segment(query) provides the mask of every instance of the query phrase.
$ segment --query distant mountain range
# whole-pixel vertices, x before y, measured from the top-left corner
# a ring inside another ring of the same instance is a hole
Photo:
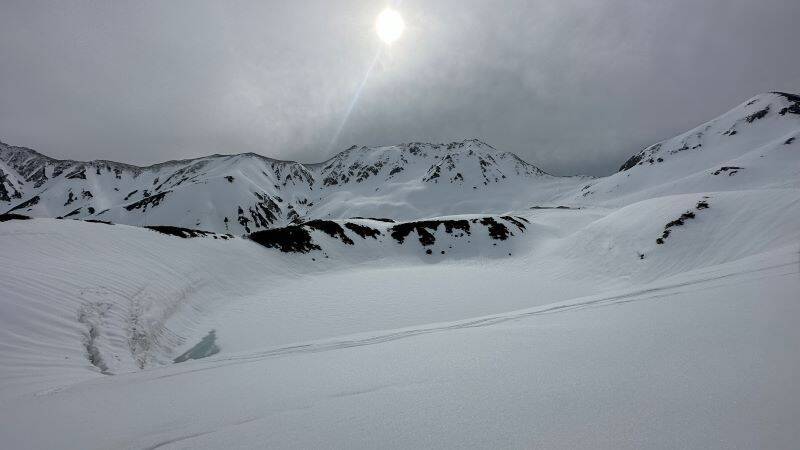
[[[447,144],[414,143],[382,147],[351,147],[323,163],[309,164],[276,160],[252,153],[210,156],[140,167],[106,160],[85,162],[53,159],[27,148],[0,143],[0,211],[42,217],[101,220],[133,225],[166,225],[236,234],[242,234],[320,218],[382,217],[408,219],[468,213],[502,213],[538,205],[623,204],[657,195],[749,187],[796,185],[800,128],[800,96],[773,92],[754,97],[733,110],[680,136],[649,146],[626,161],[618,173],[605,178],[552,176],[513,154],[497,150],[477,139]],[[781,163],[763,156],[773,153]]]

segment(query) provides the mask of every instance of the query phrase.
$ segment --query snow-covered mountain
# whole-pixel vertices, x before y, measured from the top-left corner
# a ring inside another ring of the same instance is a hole
[[[478,141],[349,149],[321,164],[304,165],[248,154],[169,162],[144,168],[105,161],[58,161],[20,147],[0,146],[0,213],[0,254],[0,445],[4,448],[376,448],[542,447],[547,448],[794,448],[798,440],[800,350],[788,343],[800,341],[800,97],[788,94],[762,94],[698,128],[642,150],[608,178],[557,177]]]
[[[304,164],[275,160],[251,153],[227,156],[219,155],[140,167],[109,161],[81,162],[49,158],[33,150],[0,143],[0,210],[33,216],[101,220],[133,225],[169,225],[227,233],[242,234],[319,218],[383,217],[410,219],[468,213],[502,213],[539,204],[578,205],[604,203],[622,205],[654,196],[708,190],[728,190],[751,186],[797,187],[796,145],[800,145],[800,96],[780,92],[758,95],[725,114],[686,133],[651,146],[630,158],[617,174],[603,178],[551,176],[513,154],[499,151],[477,139],[443,145],[415,143],[384,147],[351,147],[320,164]]]
[[[800,96],[786,93],[768,93],[754,97],[719,117],[678,136],[649,146],[626,161],[617,174],[586,183],[574,200],[594,203],[605,202],[624,204],[661,195],[706,191],[740,190],[750,187],[796,188],[800,185],[798,158],[800,143]]]
[[[55,160],[30,149],[0,144],[0,157],[3,188],[0,192],[0,209],[34,216],[102,220],[134,225],[168,225],[239,234],[286,225],[293,222],[318,218],[387,217],[406,219],[457,213],[503,212],[524,206],[531,198],[548,199],[578,183],[578,179],[553,177],[510,153],[500,152],[476,139],[445,145],[417,143],[375,148],[353,147],[338,154],[324,163],[308,165],[266,158],[252,153],[227,156],[216,155],[190,160],[168,162],[146,167],[139,167],[108,161],[79,162]]]

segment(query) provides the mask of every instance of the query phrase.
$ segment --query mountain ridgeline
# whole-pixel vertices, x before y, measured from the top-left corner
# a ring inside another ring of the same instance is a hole
[[[498,185],[520,184],[555,179],[512,154],[500,152],[476,139],[444,145],[415,143],[379,148],[351,147],[323,163],[305,165],[294,162],[275,160],[251,153],[232,155],[217,155],[140,167],[109,161],[84,162],[52,159],[31,149],[0,144],[0,208],[3,212],[27,214],[36,217],[58,217],[76,219],[95,219],[134,225],[169,225],[240,234],[278,227],[315,218],[344,218],[359,215],[415,218],[420,211],[414,201],[403,201],[409,197],[433,195],[440,201],[458,201],[466,193],[483,192],[485,198],[495,198]],[[369,202],[355,210],[346,202],[354,196]]]
[[[438,144],[415,143],[381,147],[351,147],[322,163],[310,164],[276,160],[252,153],[220,155],[162,163],[144,167],[103,160],[86,162],[53,159],[28,148],[0,144],[0,213],[113,222],[141,226],[172,226],[235,234],[251,233],[318,219],[385,218],[408,220],[458,214],[500,214],[542,205],[625,204],[660,195],[715,190],[723,191],[748,187],[791,187],[797,180],[800,127],[800,96],[780,92],[758,95],[725,114],[686,133],[644,149],[625,162],[618,173],[605,178],[552,176],[513,154],[497,150],[478,140]]]

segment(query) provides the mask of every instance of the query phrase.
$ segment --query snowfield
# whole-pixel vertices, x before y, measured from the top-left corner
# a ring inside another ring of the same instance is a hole
[[[0,447],[9,449],[358,448],[796,448],[800,438],[800,348],[800,216],[800,141],[800,96],[764,93],[699,128],[641,151],[608,178],[555,177],[478,141],[350,149],[319,165],[280,162],[254,155],[217,156],[140,168],[109,162],[56,161],[21,147],[0,146],[0,218]]]
[[[800,351],[789,343],[800,340],[796,319],[800,313],[800,265],[797,246],[639,287],[501,315],[306,342],[247,352],[219,354],[206,359],[109,377],[97,375],[90,380],[19,395],[4,395],[0,431],[7,448],[167,448],[340,447],[344,448],[475,447],[635,448],[650,447],[725,448],[792,448],[799,437],[796,422],[800,407],[796,375],[800,369]]]

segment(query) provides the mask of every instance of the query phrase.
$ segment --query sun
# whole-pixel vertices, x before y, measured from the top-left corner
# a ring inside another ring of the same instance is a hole
[[[376,22],[376,31],[380,39],[386,44],[391,44],[399,39],[403,32],[405,27],[405,23],[401,15],[396,11],[392,9],[386,9],[378,15]]]

